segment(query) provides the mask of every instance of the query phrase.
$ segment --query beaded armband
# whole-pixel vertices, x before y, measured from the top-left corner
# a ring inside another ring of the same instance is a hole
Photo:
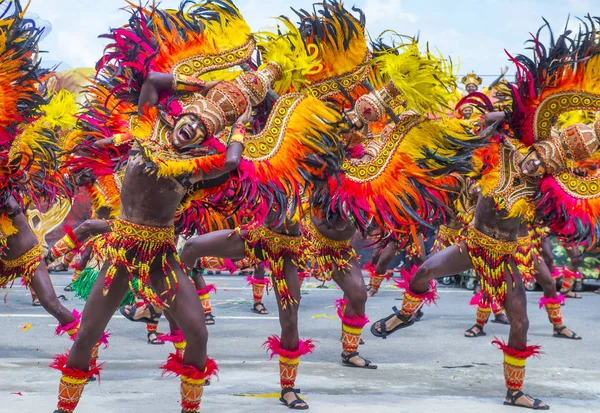
[[[199,91],[207,84],[204,80],[197,78],[193,76],[189,76],[183,75],[177,73],[173,75],[173,83],[172,87],[174,91],[178,91],[193,92]]]
[[[246,135],[246,131],[244,125],[238,122],[233,127],[231,131],[231,135],[229,139],[230,143],[237,142],[241,143],[243,146],[245,143]]]

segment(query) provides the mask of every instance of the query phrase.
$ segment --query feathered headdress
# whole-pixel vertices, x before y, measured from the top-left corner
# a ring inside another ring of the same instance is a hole
[[[511,85],[513,97],[512,112],[508,119],[515,136],[528,146],[536,141],[549,138],[557,117],[562,113],[573,110],[600,110],[600,48],[598,43],[596,25],[599,18],[588,16],[581,23],[579,31],[575,34],[567,29],[556,39],[547,21],[528,42],[533,53],[533,58],[519,54],[514,57],[507,53],[517,68],[517,83]],[[547,46],[542,43],[540,36],[545,29],[549,32],[550,40]]]

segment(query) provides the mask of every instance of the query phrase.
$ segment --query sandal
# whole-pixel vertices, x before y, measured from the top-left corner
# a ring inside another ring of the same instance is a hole
[[[64,272],[68,271],[68,265],[67,265],[63,263],[59,263],[59,264],[51,266],[48,269],[49,272]]]
[[[577,299],[581,299],[582,297],[581,295],[576,293],[573,291],[569,291],[565,293],[560,293],[563,294],[567,298]]]
[[[270,314],[269,313],[269,312],[266,308],[262,302],[258,302],[254,303],[252,311],[257,314],[264,315]],[[262,308],[261,309],[257,309],[257,306],[262,306]]]
[[[302,410],[307,410],[309,407],[303,399],[298,396],[300,389],[286,388],[281,391],[281,396],[282,396],[279,400],[286,406],[291,409]],[[284,395],[291,392],[293,392],[297,399],[289,403],[283,398]],[[297,406],[300,404],[304,404],[304,406]]]
[[[507,393],[508,398],[510,398],[510,402],[504,400],[504,405],[511,406],[526,408],[530,408],[534,410],[549,410],[550,406],[548,405],[540,406],[541,400],[539,399],[534,399],[530,396],[526,394],[521,391],[519,391],[513,394]],[[516,402],[521,396],[525,396],[528,398],[533,399],[534,403],[532,407],[516,404]]]
[[[477,325],[474,325],[469,329],[465,331],[465,337],[470,338],[474,338],[488,335]],[[476,333],[474,330],[475,328],[479,328],[480,329],[479,333]]]
[[[73,283],[69,283],[68,285],[64,287],[64,291],[68,292],[72,292],[73,290]]]
[[[506,315],[504,314],[502,314],[490,321],[493,323],[501,324],[505,325],[509,325],[510,324],[508,319]]]
[[[210,312],[209,313],[205,313],[205,324],[208,325],[214,325],[215,323],[215,319],[214,315]]]
[[[380,338],[385,339],[390,335],[398,330],[411,326],[415,321],[414,317],[406,316],[402,315],[398,310],[395,305],[392,309],[394,313],[383,319],[379,320],[381,331],[376,330],[376,323],[372,324],[370,330],[373,335]],[[393,317],[396,317],[402,321],[402,323],[392,329],[393,330],[387,331],[385,328],[385,323]]]
[[[414,316],[415,322],[419,322],[423,318],[424,314],[421,310],[420,308],[415,314],[415,318]]]
[[[373,363],[369,360],[364,358],[359,355],[359,352],[353,352],[346,355],[343,353],[341,354],[342,360],[342,365],[347,367],[367,369],[377,369],[377,365],[371,364]],[[359,366],[349,360],[354,357],[357,356],[365,362],[365,366]]]
[[[38,298],[34,298],[32,301],[32,306],[37,307],[41,306],[41,304]]]
[[[562,328],[554,328],[553,335],[553,337],[558,338],[562,338],[576,340],[580,340],[583,338],[579,336],[575,333],[576,332],[571,331],[572,335],[571,337],[561,333],[568,327],[564,326],[560,327]]]
[[[156,331],[151,331],[147,333],[148,343],[148,344],[155,345],[162,345],[166,342],[158,338],[159,336],[158,332]],[[152,339],[151,336],[154,336]]]
[[[143,317],[136,319],[134,317],[137,309],[142,307],[131,306],[128,313],[125,305],[119,308],[120,313],[127,319],[133,322],[142,322],[150,324],[158,324],[159,321],[163,313],[157,313],[154,309],[152,305],[147,306],[150,312],[150,317]]]

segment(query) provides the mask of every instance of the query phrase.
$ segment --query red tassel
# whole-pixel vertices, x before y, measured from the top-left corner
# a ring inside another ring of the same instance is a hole
[[[197,290],[197,294],[200,296],[208,294],[211,292],[216,293],[217,289],[215,285],[211,284],[209,284],[204,288],[206,289]]]
[[[74,243],[75,244],[75,248],[74,250],[81,248],[82,244],[80,240],[77,237],[70,226],[66,224],[64,224],[63,229],[65,232]]]
[[[165,334],[159,335],[158,339],[166,342],[179,343],[185,341],[185,338],[180,330],[174,330],[169,334]]]
[[[310,339],[306,340],[299,340],[298,349],[294,351],[292,351],[281,348],[281,340],[279,336],[271,335],[263,345],[264,348],[271,352],[270,358],[272,359],[275,355],[278,355],[286,358],[293,359],[298,358],[302,356],[313,352],[315,347],[314,341]]]
[[[436,293],[436,288],[437,286],[434,280],[430,280],[429,285],[430,287],[428,291],[422,294],[418,294],[414,292],[410,289],[410,283],[418,270],[418,266],[413,265],[410,271],[403,268],[400,272],[401,274],[401,278],[395,280],[397,287],[404,290],[405,292],[410,294],[414,297],[421,298],[425,304],[429,305],[435,302],[438,297]]]
[[[61,371],[61,373],[70,377],[83,379],[84,378],[88,378],[94,376],[99,376],[102,368],[103,363],[97,365],[92,367],[88,371],[84,371],[79,369],[66,367],[66,364],[68,359],[69,353],[68,352],[56,355],[53,360],[49,367],[57,370]]]
[[[81,319],[81,315],[76,309],[72,309],[72,313],[75,318],[72,322],[65,325],[64,326],[59,324],[56,328],[55,331],[55,335],[59,335],[58,336],[62,335],[70,330],[77,328],[79,326]],[[76,333],[71,339],[74,340],[76,337]]]
[[[207,356],[206,361],[206,366],[203,372],[196,367],[183,364],[183,359],[178,354],[170,353],[168,359],[161,367],[163,371],[163,375],[170,374],[178,376],[183,375],[193,380],[201,380],[209,378],[210,376],[217,375],[219,369],[215,361]]]
[[[348,299],[337,299],[336,302],[336,307],[337,313],[343,324],[344,324],[350,327],[358,328],[362,328],[370,321],[365,315],[361,316],[357,315],[351,317],[345,316],[345,309],[348,303]]]
[[[496,338],[492,343],[492,344],[497,346],[501,351],[509,356],[521,359],[525,359],[533,356],[538,357],[541,353],[540,348],[541,350],[541,345],[523,346],[523,350],[518,350],[510,347],[500,339]]]

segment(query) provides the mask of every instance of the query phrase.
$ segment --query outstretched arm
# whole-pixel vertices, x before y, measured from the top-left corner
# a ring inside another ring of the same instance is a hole
[[[147,76],[143,83],[138,102],[138,114],[141,115],[145,106],[154,106],[158,103],[161,92],[170,91],[203,92],[209,89],[218,83],[217,81],[206,82],[198,78],[192,76],[176,75],[158,72],[150,72]]]

